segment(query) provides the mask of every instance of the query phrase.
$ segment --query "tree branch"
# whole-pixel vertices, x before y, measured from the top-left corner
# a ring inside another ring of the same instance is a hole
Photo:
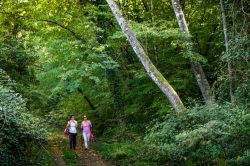
[[[93,111],[97,110],[96,109],[95,107],[88,97],[84,95],[82,89],[79,88],[77,89],[78,91],[83,97],[87,102]]]
[[[39,20],[37,21],[41,21],[53,24],[58,26],[68,31],[77,39],[83,42],[84,42],[84,39],[80,37],[80,36],[75,33],[77,32],[75,32],[71,29],[70,28],[55,21],[49,20]]]
[[[0,11],[1,14],[4,14],[13,15],[14,13],[2,11]]]

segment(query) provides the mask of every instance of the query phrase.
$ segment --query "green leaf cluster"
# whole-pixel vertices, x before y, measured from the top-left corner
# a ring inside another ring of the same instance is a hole
[[[16,163],[31,164],[36,161],[31,161],[29,157],[31,151],[33,146],[40,145],[41,147],[41,143],[45,141],[48,134],[48,132],[44,125],[42,121],[35,117],[27,111],[25,99],[18,93],[13,90],[15,84],[6,73],[4,70],[0,69],[0,121],[1,126],[0,127],[0,158],[2,162],[1,165],[12,165]]]
[[[187,111],[178,117],[174,116],[170,114],[166,116],[163,122],[154,122],[152,127],[148,127],[148,132],[144,140],[146,145],[144,149],[146,153],[143,153],[142,158],[152,161],[165,162],[171,164],[183,163],[196,165],[205,164],[219,165],[223,163],[231,165],[249,162],[249,148],[250,144],[249,139],[250,134],[249,125],[250,120],[249,112],[239,108],[235,108],[229,104],[223,105],[216,105],[208,107],[198,106]],[[152,149],[158,150],[163,153],[155,154]]]

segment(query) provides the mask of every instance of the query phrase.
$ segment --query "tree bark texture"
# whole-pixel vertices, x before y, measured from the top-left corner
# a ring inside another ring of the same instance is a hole
[[[166,96],[174,108],[177,113],[182,112],[180,111],[184,110],[184,105],[175,91],[172,87],[164,77],[157,69],[151,61],[141,45],[137,39],[134,33],[130,29],[128,24],[124,18],[123,17],[118,7],[113,0],[106,0],[116,19],[121,28],[137,56],[143,65],[148,74],[155,83],[161,90]]]
[[[225,11],[224,0],[220,0],[221,12],[222,18],[223,28],[225,44],[226,54],[227,54],[229,50],[228,37],[227,28],[226,15]],[[233,75],[231,62],[230,59],[227,63],[228,67],[228,74],[230,85],[230,95],[231,101],[233,104],[234,100],[234,91],[233,93],[234,86]]]
[[[206,103],[207,104],[211,104],[213,103],[213,99],[210,87],[204,72],[201,65],[191,59],[191,67],[193,71],[200,89],[203,97]],[[181,7],[179,0],[170,0],[172,1],[172,5],[178,22],[180,29],[185,33],[190,34],[185,18],[184,14]]]

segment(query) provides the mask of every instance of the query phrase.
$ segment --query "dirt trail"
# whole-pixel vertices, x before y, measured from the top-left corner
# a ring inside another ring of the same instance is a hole
[[[59,146],[60,145],[51,145],[50,149],[54,158],[56,165],[57,166],[66,166],[66,165],[63,159],[63,154]]]
[[[94,150],[90,149],[88,150],[84,150],[83,146],[83,142],[81,138],[78,137],[78,145],[76,149],[77,154],[78,156],[79,164],[82,166],[111,166],[111,165],[101,159],[100,156],[97,155]]]
[[[49,140],[48,148],[52,154],[56,164],[56,166],[66,166],[66,165],[63,159],[63,154],[61,146],[62,146],[61,142],[67,138],[61,135],[56,135],[52,137]]]
[[[94,150],[90,149],[86,151],[83,148],[83,141],[81,137],[79,136],[77,136],[77,146],[75,151],[78,157],[77,159],[80,166],[114,166],[104,161],[96,154]],[[58,136],[54,136],[49,142],[48,148],[51,152],[55,161],[56,165],[57,166],[66,166],[66,165],[63,159],[62,144],[62,142],[65,142],[65,139],[68,144],[68,138],[63,135],[56,135]]]

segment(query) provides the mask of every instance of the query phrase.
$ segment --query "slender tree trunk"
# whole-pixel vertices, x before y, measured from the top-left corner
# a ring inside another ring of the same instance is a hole
[[[153,64],[146,53],[134,34],[130,29],[129,26],[126,21],[123,17],[118,7],[114,2],[113,0],[106,0],[106,1],[111,9],[117,21],[128,40],[134,51],[137,56],[143,65],[148,74],[166,96],[176,111],[178,113],[184,110],[184,105],[175,91],[172,87],[164,77],[157,69]]]
[[[222,17],[223,28],[224,36],[225,44],[226,54],[228,53],[229,49],[228,39],[227,26],[226,17],[224,4],[224,0],[220,0],[221,11]],[[233,104],[234,100],[234,95],[233,91],[234,85],[233,76],[231,75],[233,75],[231,62],[229,59],[227,63],[228,67],[228,74],[230,85],[230,95],[231,101]]]
[[[119,74],[119,70],[117,69],[107,69],[107,77],[109,84],[111,94],[112,94],[114,106],[116,112],[117,118],[122,129],[125,129],[126,127],[126,122],[124,112],[124,105],[122,96],[121,91],[121,83]]]
[[[151,0],[150,3],[150,9],[151,17],[151,21],[154,22],[154,15],[153,11],[154,9],[153,0]]]
[[[81,88],[76,89],[78,90],[78,91],[83,97],[87,102],[91,109],[94,111],[96,110],[95,107],[88,97],[85,95],[84,94]]]
[[[201,65],[191,59],[191,66],[195,76],[200,89],[203,97],[206,103],[207,104],[211,104],[213,103],[213,99],[210,87],[204,72]],[[190,34],[183,12],[181,6],[179,2],[179,0],[171,0],[176,17],[180,28],[184,33]]]

